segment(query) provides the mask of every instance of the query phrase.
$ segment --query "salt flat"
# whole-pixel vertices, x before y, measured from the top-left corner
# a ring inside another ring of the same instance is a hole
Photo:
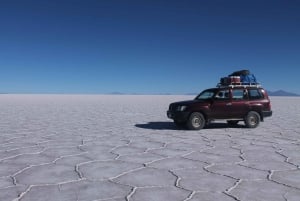
[[[227,201],[300,201],[300,98],[282,97],[271,97],[273,116],[268,118],[255,129],[247,129],[242,126],[230,127],[223,123],[216,123],[206,129],[195,131],[178,130],[166,116],[166,111],[170,102],[194,98],[192,96],[100,95],[6,95],[2,94],[0,100],[0,200],[45,201],[97,201],[214,201],[218,200]]]

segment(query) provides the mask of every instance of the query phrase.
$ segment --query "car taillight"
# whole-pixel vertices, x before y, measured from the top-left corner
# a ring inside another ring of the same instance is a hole
[[[267,105],[267,109],[270,110],[271,110],[271,102],[268,102]]]

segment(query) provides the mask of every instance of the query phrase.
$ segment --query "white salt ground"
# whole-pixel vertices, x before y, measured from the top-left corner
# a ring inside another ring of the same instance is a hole
[[[93,201],[97,200],[118,201],[210,201],[215,200],[238,201],[299,201],[300,195],[300,98],[284,97],[271,97],[274,114],[263,122],[255,129],[247,129],[242,126],[228,127],[222,122],[199,131],[178,130],[166,116],[166,111],[170,102],[192,99],[192,96],[134,95],[9,95],[1,94],[0,102],[0,200],[41,201]]]

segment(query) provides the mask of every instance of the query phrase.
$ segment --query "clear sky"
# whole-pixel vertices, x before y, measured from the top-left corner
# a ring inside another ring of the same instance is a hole
[[[282,89],[300,94],[300,2],[296,0],[144,0],[25,0],[0,0],[0,92],[5,93],[108,93],[112,92],[152,94],[157,93],[172,93],[177,94],[195,92],[199,92],[208,87],[214,87],[222,76],[226,76],[236,70],[249,69],[268,90]]]

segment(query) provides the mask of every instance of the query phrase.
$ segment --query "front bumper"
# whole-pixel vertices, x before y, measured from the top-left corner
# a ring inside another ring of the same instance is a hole
[[[179,122],[183,122],[187,121],[189,116],[189,112],[177,111],[172,111],[168,110],[167,113],[168,118],[172,119]]]

